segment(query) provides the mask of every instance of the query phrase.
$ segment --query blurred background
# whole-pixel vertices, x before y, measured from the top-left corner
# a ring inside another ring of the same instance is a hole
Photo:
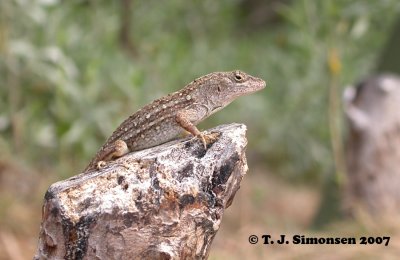
[[[400,1],[396,0],[367,1],[333,0],[320,1],[302,0],[198,0],[194,1],[76,0],[71,1],[49,0],[1,0],[0,5],[0,259],[31,259],[35,251],[41,218],[41,208],[45,191],[53,183],[80,173],[105,140],[124,119],[148,102],[181,88],[194,79],[210,72],[239,69],[267,80],[267,89],[238,100],[200,125],[203,130],[223,123],[240,122],[248,126],[247,156],[250,169],[231,207],[225,213],[221,228],[212,246],[210,259],[346,259],[395,259],[400,253],[400,238],[396,229],[363,213],[348,213],[346,199],[345,140],[348,132],[341,99],[344,87],[381,72],[399,72]],[[252,234],[358,237],[363,236],[392,236],[389,246],[377,245],[294,245],[276,246],[250,245],[247,237]]]

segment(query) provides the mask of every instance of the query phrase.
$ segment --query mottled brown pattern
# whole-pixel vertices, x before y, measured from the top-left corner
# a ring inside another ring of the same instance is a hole
[[[179,91],[170,94],[164,97],[160,98],[145,106],[125,120],[113,133],[99,151],[85,170],[86,171],[94,170],[98,165],[99,162],[111,160],[115,157],[120,157],[121,155],[116,148],[115,142],[121,140],[125,142],[128,148],[128,152],[136,151],[156,146],[171,140],[178,136],[184,130],[189,131],[192,135],[196,135],[204,142],[204,137],[196,127],[197,124],[212,114],[226,106],[238,97],[255,92],[264,88],[267,84],[263,80],[249,75],[241,71],[232,71],[230,72],[215,72],[196,79]]]

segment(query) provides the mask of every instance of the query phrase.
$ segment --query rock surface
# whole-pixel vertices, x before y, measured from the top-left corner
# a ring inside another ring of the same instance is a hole
[[[229,124],[207,131],[214,136],[214,140],[208,144],[206,151],[198,138],[185,138],[152,148],[129,154],[110,163],[103,169],[78,175],[51,185],[45,196],[42,220],[37,251],[34,259],[204,259],[208,257],[211,244],[219,228],[225,208],[229,207],[247,169],[245,154],[246,140],[246,126],[239,124]]]

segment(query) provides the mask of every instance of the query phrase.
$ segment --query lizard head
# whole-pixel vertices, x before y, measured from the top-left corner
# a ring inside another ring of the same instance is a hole
[[[207,93],[207,102],[212,108],[214,112],[224,107],[230,103],[238,97],[250,94],[260,90],[266,87],[266,82],[263,80],[245,73],[239,70],[228,72],[218,72],[210,74],[210,76],[208,80],[208,84],[204,84],[208,88],[206,92]]]

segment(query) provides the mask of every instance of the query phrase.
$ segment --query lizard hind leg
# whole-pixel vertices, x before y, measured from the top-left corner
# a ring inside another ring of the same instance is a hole
[[[96,165],[98,170],[99,169],[103,168],[106,164],[106,162],[121,157],[126,154],[129,153],[129,149],[125,141],[119,139],[119,140],[116,141],[111,145],[103,150],[101,154],[98,159],[97,165]]]

